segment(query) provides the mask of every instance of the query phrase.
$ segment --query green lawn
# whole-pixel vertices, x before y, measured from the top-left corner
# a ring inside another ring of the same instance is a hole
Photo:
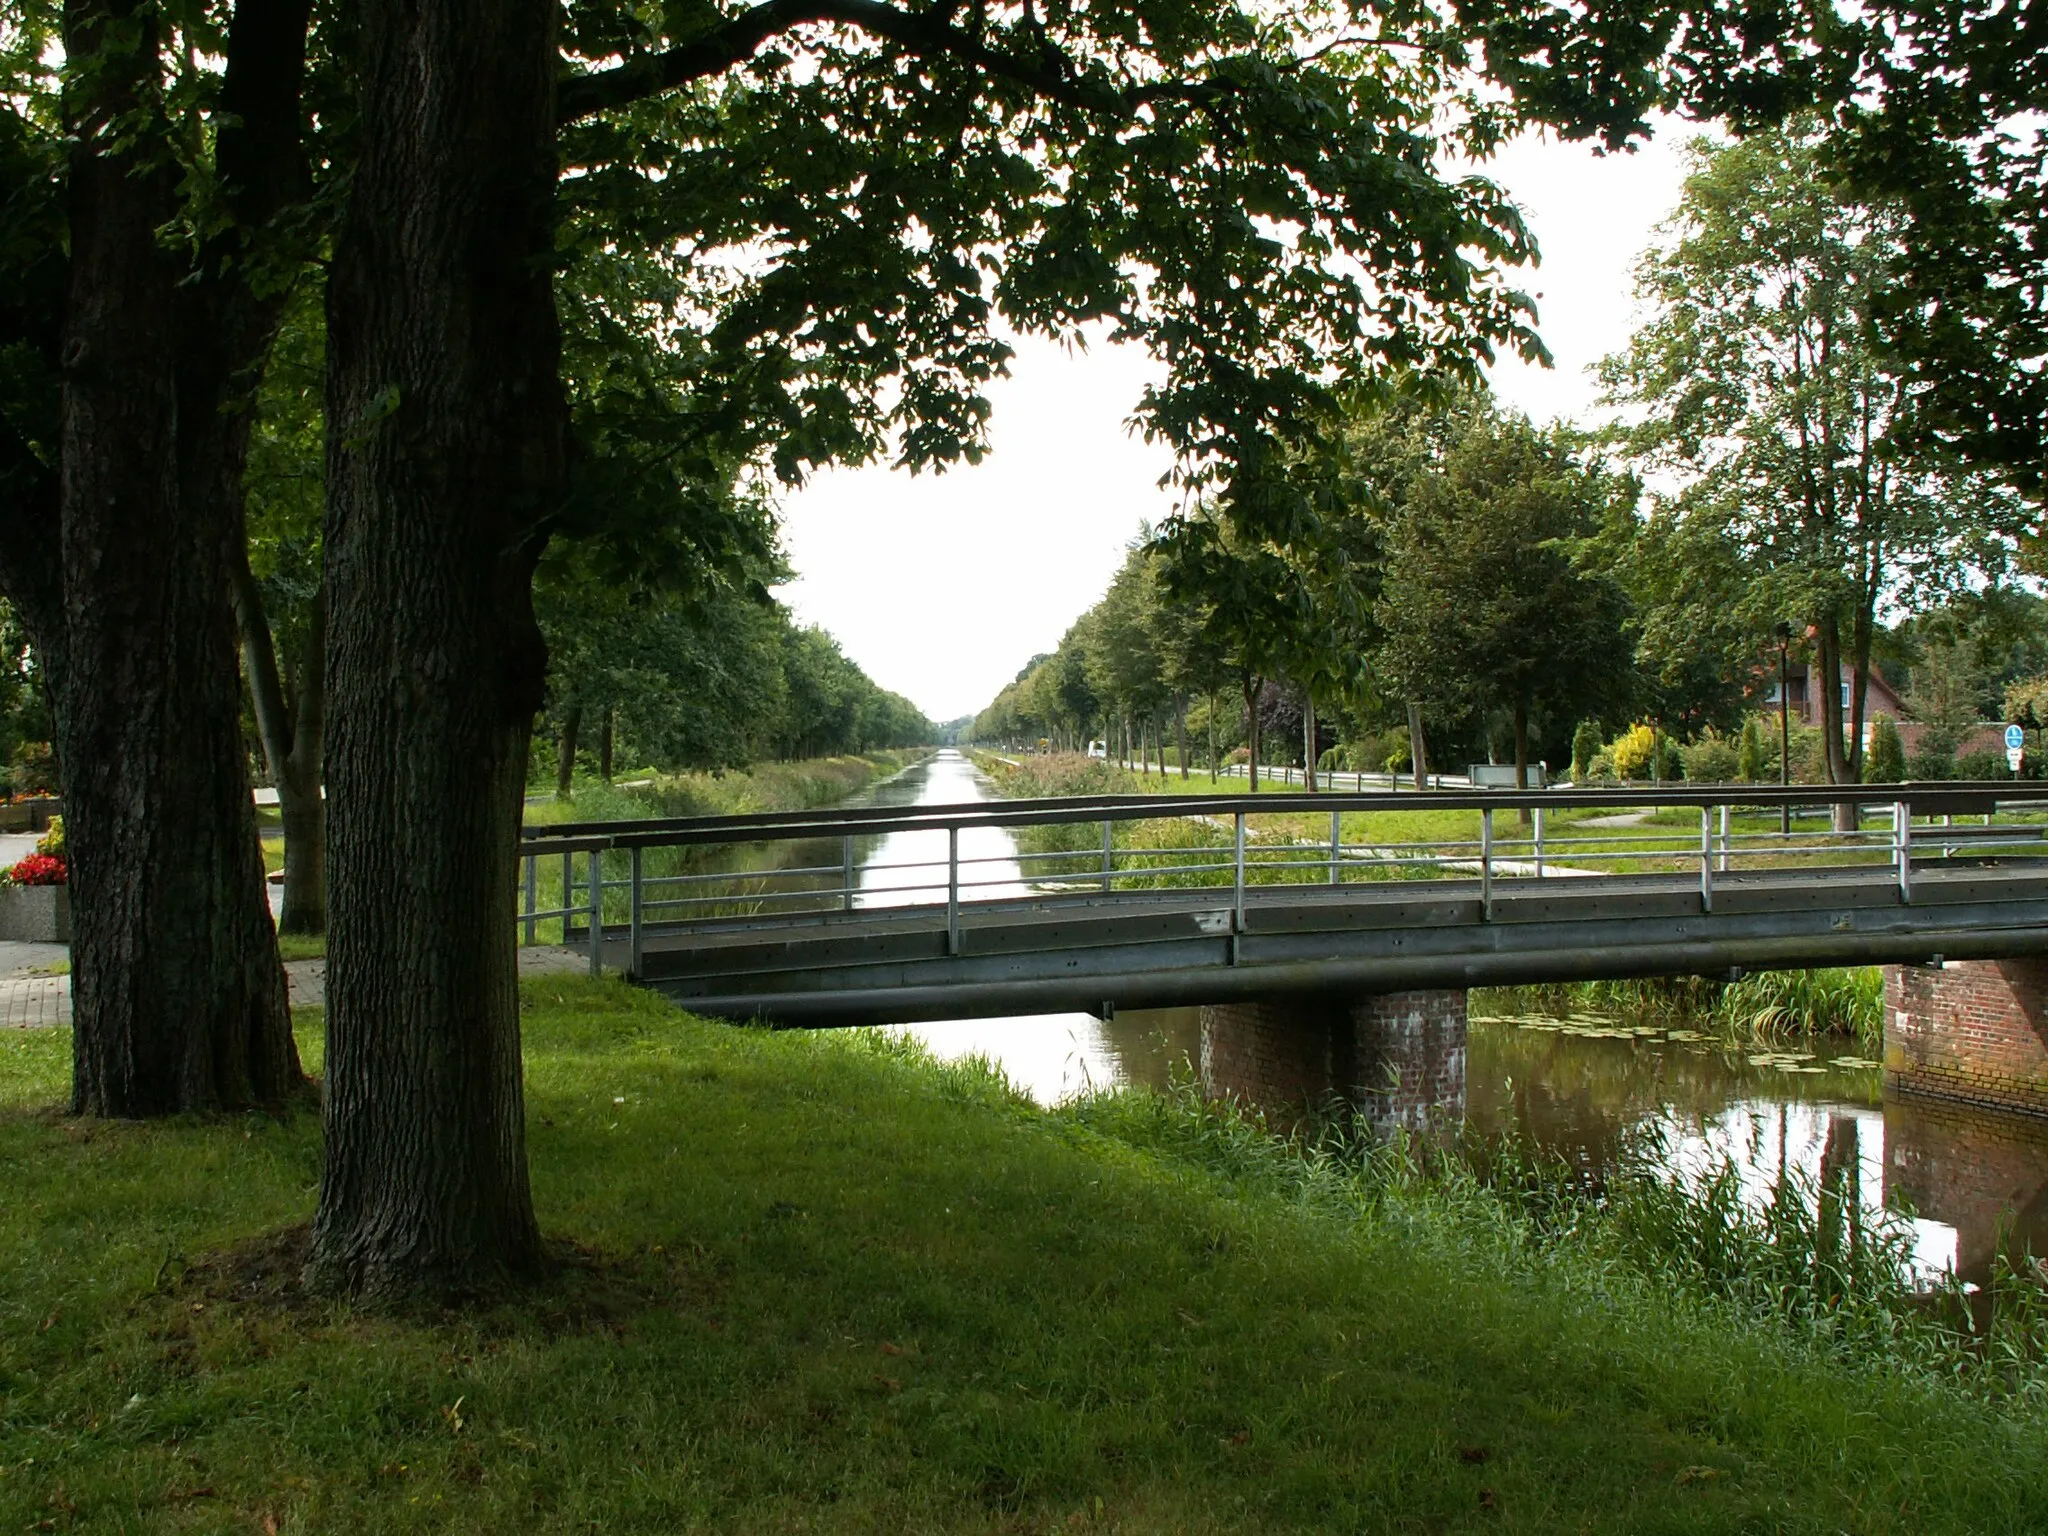
[[[774,1035],[698,1022],[614,982],[546,979],[524,989],[532,1168],[543,1226],[582,1258],[544,1292],[480,1315],[391,1318],[232,1290],[216,1253],[308,1218],[319,1172],[312,1117],[137,1125],[63,1118],[69,1039],[56,1030],[0,1038],[0,1530],[375,1532],[1727,1531],[1994,1532],[2048,1529],[2048,1438],[2041,1425],[1926,1376],[1839,1363],[1783,1325],[1748,1320],[1530,1244],[1483,1200],[1345,1205],[1224,1171],[1225,1121],[1131,1108],[1039,1114],[973,1071],[940,1069],[854,1036]],[[301,1016],[303,1051],[318,1066],[317,1017]]]

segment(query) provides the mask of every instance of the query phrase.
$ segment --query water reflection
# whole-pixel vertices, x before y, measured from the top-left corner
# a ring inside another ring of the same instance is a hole
[[[1988,1276],[2001,1222],[2010,1221],[2014,1240],[2048,1253],[2048,1124],[1917,1101],[1884,1101],[1876,1070],[1837,1062],[1847,1051],[1823,1046],[1799,1055],[1727,1050],[1692,1034],[1622,1021],[1554,1021],[1547,1027],[1479,1020],[1470,1025],[1466,1074],[1469,1124],[1481,1134],[1513,1133],[1595,1175],[1645,1161],[1688,1179],[1726,1161],[1738,1171],[1746,1198],[1762,1205],[1780,1178],[1795,1173],[1817,1188],[1825,1172],[1853,1191],[1860,1216],[1874,1221],[1887,1209],[1910,1208],[1916,1266],[1980,1283]],[[898,1025],[945,1058],[985,1056],[1041,1104],[1115,1086],[1161,1087],[1200,1056],[1200,1009],[1124,1011],[1107,1023],[1084,1013]],[[858,903],[884,905],[925,898],[931,874],[901,867],[936,859],[942,896],[946,833],[914,831],[862,842]],[[856,803],[891,805],[964,803],[993,797],[983,775],[959,753],[945,752],[865,793]],[[985,895],[1025,894],[1014,842],[1000,829],[970,829],[960,847]]]

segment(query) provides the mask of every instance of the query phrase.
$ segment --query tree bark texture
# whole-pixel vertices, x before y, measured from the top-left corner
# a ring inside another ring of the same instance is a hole
[[[1406,706],[1411,748],[1411,766],[1415,789],[1420,790],[1426,789],[1428,772],[1423,722],[1419,702],[1409,701]]]
[[[1816,664],[1809,668],[1809,694],[1818,689],[1827,781],[1836,785],[1855,782],[1847,756],[1844,737],[1844,717],[1841,698],[1841,655],[1838,622],[1832,614],[1819,621]],[[1857,830],[1859,808],[1852,804],[1838,804],[1831,809],[1831,828],[1839,833]]]
[[[324,544],[329,601],[329,875],[333,928],[327,974],[326,1156],[308,1279],[324,1289],[368,1297],[465,1292],[532,1270],[540,1255],[526,1165],[514,937],[516,850],[528,740],[543,693],[545,650],[531,604],[531,576],[561,492],[565,417],[552,286],[554,8],[543,0],[365,0],[358,67],[361,145],[329,280],[329,508]]]
[[[56,713],[66,807],[73,907],[74,1112],[122,1117],[211,1110],[282,1100],[300,1085],[242,749],[230,579],[247,417],[231,408],[239,333],[220,322],[239,317],[226,298],[206,329],[193,312],[216,299],[217,285],[191,281],[156,235],[177,208],[171,170],[148,131],[116,143],[109,126],[153,118],[157,60],[152,15],[121,0],[87,0],[66,10],[67,56],[90,62],[66,107],[76,142],[69,179],[71,265],[62,356],[61,517],[63,676]]]
[[[607,785],[611,784],[613,776],[614,712],[608,705],[601,719],[599,745],[599,778]]]

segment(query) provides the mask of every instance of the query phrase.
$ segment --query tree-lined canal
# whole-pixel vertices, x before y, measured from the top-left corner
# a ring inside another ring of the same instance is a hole
[[[1761,1205],[1788,1174],[1816,1187],[1824,1172],[1852,1188],[1864,1212],[1908,1209],[1917,1264],[1930,1272],[1952,1267],[1966,1282],[1984,1280],[2002,1221],[2037,1252],[2048,1251],[2048,1125],[1916,1100],[1883,1098],[1879,1070],[1848,1043],[1822,1039],[1776,1047],[1734,1047],[1687,1027],[1587,1012],[1560,1017],[1489,1010],[1485,994],[1476,994],[1467,1053],[1467,1122],[1480,1135],[1512,1134],[1595,1175],[1644,1164],[1687,1179],[1725,1162],[1737,1170],[1748,1198]],[[895,1025],[943,1057],[984,1056],[1040,1103],[1118,1086],[1162,1087],[1200,1058],[1200,1010],[1124,1011],[1109,1022],[1081,1013]],[[934,900],[932,863],[945,867],[944,831],[890,833],[856,848],[860,905]],[[947,750],[859,794],[848,805],[942,805],[998,798],[987,779],[966,757]],[[1011,834],[1000,828],[969,828],[961,836],[962,879],[980,896],[1021,895],[1028,891]]]

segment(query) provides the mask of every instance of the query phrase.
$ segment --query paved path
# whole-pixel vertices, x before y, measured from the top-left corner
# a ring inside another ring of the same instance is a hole
[[[0,1029],[68,1026],[71,1021],[71,977],[47,974],[49,968],[68,959],[68,947],[57,944],[32,944],[0,941]],[[581,973],[588,971],[588,951],[554,946],[532,946],[519,949],[520,976]],[[325,959],[286,962],[285,968],[291,1007],[324,1005]]]

